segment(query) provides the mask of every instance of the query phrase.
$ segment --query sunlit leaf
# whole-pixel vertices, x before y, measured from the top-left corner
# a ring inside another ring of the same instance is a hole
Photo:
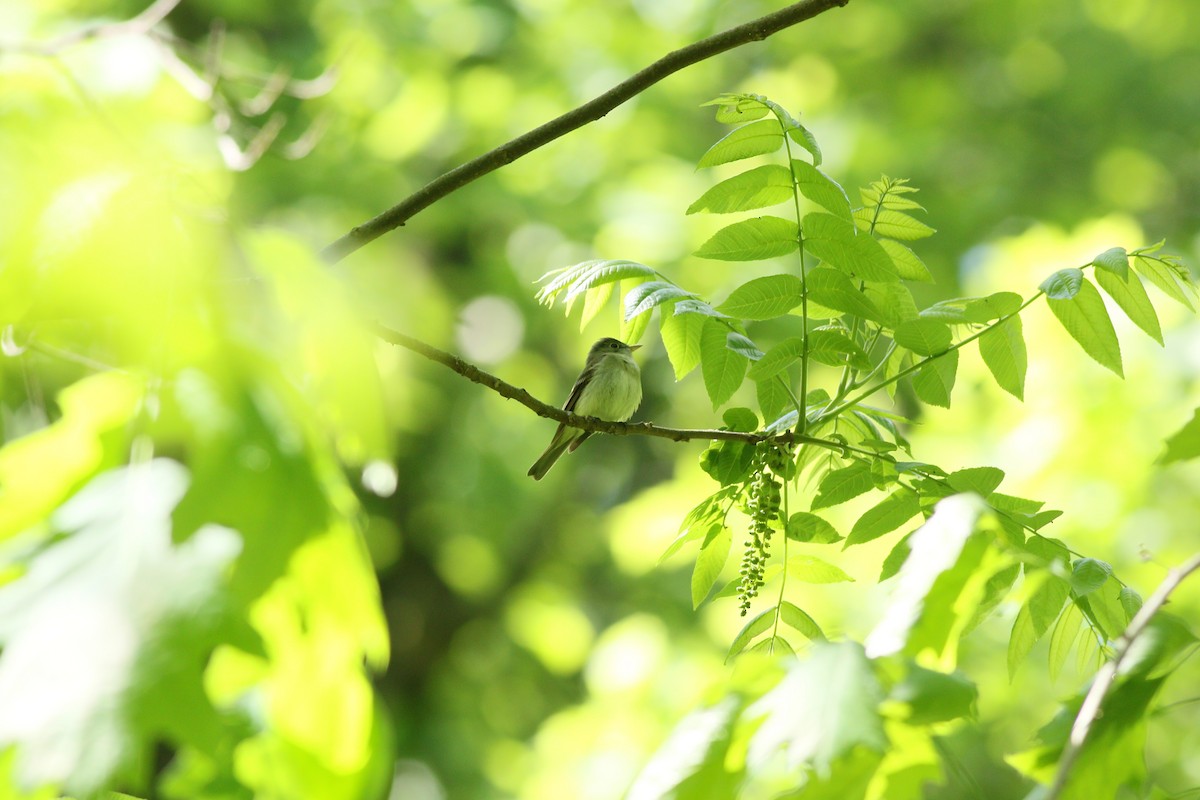
[[[928,404],[949,409],[952,392],[957,374],[958,358],[958,350],[951,350],[927,362],[913,374],[912,385],[919,398]]]
[[[700,363],[701,354],[700,341],[706,318],[702,315],[693,313],[681,314],[668,313],[665,308],[660,314],[660,334],[666,351],[673,368],[676,380],[681,380]]]
[[[917,240],[931,236],[937,231],[910,215],[895,210],[885,209],[863,208],[854,211],[854,219],[859,228],[865,232],[903,241]]]
[[[1023,326],[1019,316],[1012,316],[983,333],[977,341],[982,359],[1000,387],[1022,401],[1028,362],[1027,353],[1023,335]]]
[[[762,165],[720,182],[709,189],[686,210],[688,214],[700,212],[727,213],[752,210],[772,206],[791,199],[793,195],[792,174],[782,165]]]
[[[793,512],[787,521],[786,530],[787,537],[796,541],[826,544],[841,541],[842,537],[830,523],[818,515],[807,512]]]
[[[713,406],[714,410],[728,401],[743,382],[749,361],[745,356],[731,350],[726,345],[728,329],[717,320],[709,320],[702,331],[700,344],[701,354],[701,365],[706,389]]]
[[[852,223],[830,214],[817,212],[806,215],[801,226],[806,250],[842,272],[862,280],[879,281],[894,281],[899,279],[896,268],[888,254],[876,240],[867,234],[858,232]]]
[[[1182,304],[1190,310],[1195,310],[1192,302],[1181,289],[1179,276],[1171,269],[1159,260],[1142,256],[1133,256],[1133,266],[1137,273],[1148,280],[1169,297]]]
[[[777,274],[753,279],[735,289],[726,300],[717,306],[718,311],[740,319],[761,320],[770,319],[787,313],[802,303],[802,282],[797,276],[786,274]]]
[[[1129,318],[1135,324],[1161,345],[1163,340],[1160,324],[1155,310],[1140,279],[1134,273],[1127,270],[1124,277],[1106,270],[1097,270],[1094,274],[1098,284],[1117,304]]]
[[[691,581],[691,593],[693,608],[698,608],[708,595],[715,584],[728,558],[732,541],[729,529],[721,525],[705,543],[696,559]]]
[[[851,642],[815,643],[805,659],[794,664],[778,685],[747,710],[747,718],[764,718],[748,744],[747,761],[752,767],[762,764],[782,751],[789,766],[811,765],[823,773],[836,760],[857,746],[881,753],[886,747],[886,739],[877,709],[882,691],[861,646]]]
[[[803,160],[792,159],[792,170],[799,190],[803,196],[821,206],[836,216],[847,221],[852,219],[850,203],[845,191],[837,182],[827,176],[823,171]]]
[[[795,222],[773,216],[762,216],[734,223],[719,230],[696,251],[695,255],[716,260],[735,261],[749,261],[766,259],[786,255],[797,250],[799,245],[797,228]]]
[[[894,530],[920,513],[920,506],[916,492],[906,487],[900,487],[878,504],[867,511],[856,521],[845,541],[845,547],[868,542]]]
[[[845,502],[874,488],[869,466],[864,462],[856,460],[852,465],[830,472],[822,479],[816,496],[812,502],[812,510],[833,506]]]
[[[938,321],[929,319],[915,319],[898,325],[894,331],[893,338],[897,344],[923,356],[931,356],[945,351],[952,344],[952,337],[948,326]]]
[[[806,583],[820,584],[844,582],[851,582],[855,580],[838,567],[814,556],[806,555],[799,555],[788,558],[786,569],[788,576]]]
[[[783,143],[783,134],[779,122],[773,119],[764,119],[735,129],[711,147],[699,160],[698,168],[710,167],[759,155],[771,153],[779,149]]]
[[[924,282],[933,282],[933,277],[924,263],[910,248],[896,241],[884,238],[879,240],[880,245],[891,259],[899,277],[905,280]]]
[[[1200,406],[1193,413],[1192,419],[1166,440],[1166,450],[1159,458],[1157,463],[1166,465],[1174,462],[1188,460],[1200,457]]]
[[[810,270],[807,274],[806,284],[810,300],[834,310],[882,323],[886,322],[884,316],[874,304],[857,288],[849,277],[838,270],[823,267]]]
[[[1089,356],[1118,375],[1123,377],[1121,354],[1117,337],[1103,300],[1093,284],[1080,276],[1078,284],[1065,280],[1056,285],[1054,293],[1047,291],[1047,300],[1049,307],[1069,334],[1077,341]]]
[[[797,631],[812,641],[825,639],[825,635],[811,616],[793,604],[785,600],[781,602],[779,607],[780,617],[785,624]]]
[[[1106,272],[1116,276],[1123,281],[1129,277],[1128,255],[1125,249],[1120,247],[1113,247],[1097,255],[1091,263],[1098,267],[1095,274],[1098,280],[1101,273]]]

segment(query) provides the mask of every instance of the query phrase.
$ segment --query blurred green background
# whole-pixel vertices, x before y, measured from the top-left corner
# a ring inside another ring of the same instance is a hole
[[[672,49],[785,5],[757,0],[644,0],[184,1],[151,36],[101,36],[45,57],[28,49],[86,24],[134,17],[144,4],[42,1],[0,4],[0,323],[6,329],[0,377],[4,442],[18,442],[58,419],[72,422],[38,471],[18,459],[0,468],[4,483],[7,530],[25,530],[100,468],[128,462],[139,446],[186,463],[194,474],[187,519],[226,523],[246,536],[245,553],[283,548],[247,597],[290,569],[277,527],[306,542],[307,493],[323,497],[316,515],[359,525],[378,580],[391,660],[372,680],[380,703],[369,749],[395,755],[362,784],[395,798],[619,798],[678,718],[724,689],[723,653],[741,624],[731,601],[691,610],[687,555],[657,564],[685,512],[714,488],[696,466],[702,444],[597,436],[538,483],[524,477],[554,425],[414,354],[373,340],[358,323],[373,319],[451,351],[550,402],[563,400],[592,340],[619,332],[616,301],[587,328],[533,302],[533,282],[542,272],[593,257],[641,260],[711,298],[746,280],[746,269],[690,256],[720,223],[683,212],[723,172],[696,172],[694,162],[724,131],[699,104],[724,91],[761,92],[798,114],[824,146],[826,171],[849,189],[886,174],[911,178],[938,234],[917,247],[938,283],[914,288],[920,302],[1009,289],[1028,296],[1053,269],[1081,264],[1109,246],[1136,247],[1163,238],[1193,266],[1200,246],[1200,7],[1190,0],[861,1],[674,75],[602,119],[457,192],[331,269],[313,253],[446,170],[588,100]],[[1084,554],[1107,560],[1144,595],[1200,543],[1200,465],[1152,466],[1164,440],[1200,401],[1200,326],[1179,306],[1155,300],[1167,331],[1164,350],[1118,321],[1127,374],[1123,383],[1085,357],[1041,305],[1026,314],[1030,366],[1024,405],[998,391],[973,352],[962,363],[953,409],[924,414],[910,432],[917,458],[951,469],[989,464],[1007,471],[1004,491],[1043,500],[1067,514],[1048,531]],[[979,726],[957,735],[962,762],[997,799],[1024,794],[1001,755],[1018,748],[1091,673],[1069,670],[1052,686],[1040,665],[1029,665],[1009,684],[1003,652],[1014,609],[1004,607],[966,643],[963,667],[982,687]],[[891,539],[845,554],[856,583],[806,588],[805,606],[829,634],[862,638],[888,595],[872,580]],[[646,397],[636,418],[681,428],[719,425],[696,373],[676,383],[653,324],[641,352]],[[1200,785],[1198,705],[1181,703],[1156,716],[1147,765],[1174,792]],[[365,572],[347,569],[308,586],[321,600],[359,593],[344,673],[386,651]],[[135,397],[84,432],[58,393],[95,373],[126,376]],[[1200,680],[1193,664],[1168,689],[1167,703],[1189,700]],[[1180,616],[1200,614],[1200,581],[1172,600]],[[273,446],[262,469],[247,444],[259,431]],[[68,469],[84,440],[101,448]]]

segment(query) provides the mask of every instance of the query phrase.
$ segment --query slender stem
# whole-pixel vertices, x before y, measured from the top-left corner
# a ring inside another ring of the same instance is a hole
[[[807,282],[804,239],[801,214],[799,185],[792,164],[793,159],[789,137],[784,129],[784,140],[789,172],[792,178],[793,190],[793,202],[797,225],[797,237],[801,287],[801,305],[803,332],[801,356],[801,386],[800,395],[803,400],[805,411],[799,414],[796,431],[802,434],[807,431],[807,408],[809,365],[809,319],[807,299]],[[781,129],[786,124],[780,119]]]
[[[1191,574],[1200,569],[1200,552],[1181,565],[1171,570],[1165,579],[1133,618],[1124,632],[1115,644],[1115,656],[1099,670],[1082,704],[1073,724],[1066,744],[1060,758],[1054,780],[1043,800],[1055,800],[1060,797],[1067,784],[1072,769],[1079,757],[1094,723],[1101,713],[1101,705],[1113,685],[1121,667],[1138,639],[1154,616],[1166,602],[1170,594]]]
[[[334,264],[384,234],[404,225],[407,220],[436,201],[501,167],[587,124],[603,117],[609,112],[679,70],[744,44],[763,40],[775,33],[816,16],[835,7],[846,5],[850,0],[802,0],[777,11],[693,43],[670,53],[598,97],[494,149],[443,174],[391,208],[352,230],[323,249],[322,256],[326,262]]]
[[[925,358],[915,363],[891,377],[868,388],[853,398],[845,401],[831,410],[824,411],[818,419],[839,414],[870,396],[879,390],[917,371],[931,362],[943,357],[947,354],[955,351],[974,341],[995,327],[1018,315],[1026,308],[1045,294],[1040,289],[1013,312],[999,318],[979,331],[952,345],[940,353]]]
[[[787,522],[790,518],[789,501],[789,482],[785,477],[783,484],[783,549],[782,557],[783,567],[781,574],[780,588],[775,611],[775,618],[772,633],[772,648],[777,634],[781,616],[781,608],[787,581],[788,544],[787,529]]]

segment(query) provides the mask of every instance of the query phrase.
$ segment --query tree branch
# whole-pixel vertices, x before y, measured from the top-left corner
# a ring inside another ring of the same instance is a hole
[[[1192,573],[1200,569],[1200,552],[1185,563],[1171,570],[1150,598],[1145,602],[1116,643],[1114,658],[1106,663],[1098,672],[1081,706],[1073,725],[1066,745],[1060,758],[1054,781],[1043,800],[1056,800],[1065,788],[1072,768],[1080,755],[1089,733],[1095,721],[1100,715],[1102,702],[1111,688],[1123,663],[1131,651],[1133,645],[1155,615],[1165,603],[1169,595]]]
[[[28,43],[10,42],[0,43],[0,50],[49,57],[55,56],[70,47],[87,40],[125,36],[139,36],[147,33],[173,11],[182,0],[157,0],[135,17],[124,21],[102,23],[85,26],[49,41],[40,43]]]
[[[405,348],[443,365],[466,378],[489,388],[506,398],[515,400],[539,415],[582,430],[617,435],[643,435],[669,439],[676,442],[694,440],[721,440],[754,443],[770,440],[785,444],[806,444],[842,452],[858,450],[838,441],[786,432],[779,434],[710,429],[684,429],[661,427],[648,422],[633,423],[605,421],[594,417],[576,415],[538,400],[527,391],[512,385],[464,360],[421,341],[372,321],[368,328],[380,339]]]
[[[746,43],[762,40],[779,31],[809,19],[832,8],[846,5],[850,0],[803,0],[778,11],[704,39],[670,53],[598,97],[438,177],[396,205],[351,231],[323,249],[321,254],[327,263],[335,263],[384,234],[404,225],[407,220],[436,201],[491,172],[574,130],[594,121],[668,76],[686,67]]]

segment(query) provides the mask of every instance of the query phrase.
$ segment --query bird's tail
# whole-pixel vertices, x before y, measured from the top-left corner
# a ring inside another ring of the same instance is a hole
[[[537,461],[533,465],[529,470],[527,474],[537,480],[541,480],[549,470],[565,451],[571,440],[569,439],[560,443],[557,441],[558,437],[555,437],[556,441],[552,443]]]

